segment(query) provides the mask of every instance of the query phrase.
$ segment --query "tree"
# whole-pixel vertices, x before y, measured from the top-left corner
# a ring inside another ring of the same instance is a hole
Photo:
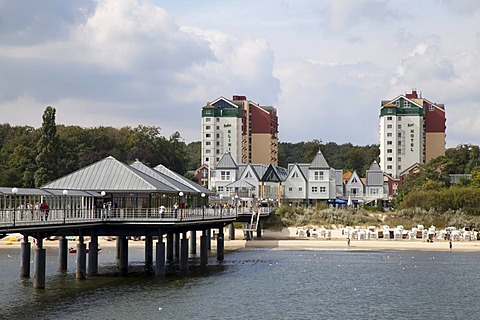
[[[45,110],[43,116],[43,121],[41,130],[42,134],[37,144],[37,152],[36,163],[38,168],[34,175],[35,183],[37,187],[38,187],[58,177],[58,160],[59,142],[57,134],[57,130],[55,120],[56,109],[49,106]]]

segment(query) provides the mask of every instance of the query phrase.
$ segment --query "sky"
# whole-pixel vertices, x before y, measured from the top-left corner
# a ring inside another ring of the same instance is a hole
[[[281,142],[320,141],[362,145],[379,144],[379,115],[381,100],[390,100],[415,89],[432,102],[445,104],[447,120],[447,148],[462,144],[480,144],[480,0],[403,0],[393,1],[371,0],[261,0],[228,1],[96,0],[0,0],[0,123],[40,127],[46,106],[55,107],[57,124],[91,127],[158,126],[166,137],[178,130],[187,143],[200,140],[201,107],[221,96],[231,99],[233,95],[243,95],[257,104],[277,107],[279,122],[279,138]]]

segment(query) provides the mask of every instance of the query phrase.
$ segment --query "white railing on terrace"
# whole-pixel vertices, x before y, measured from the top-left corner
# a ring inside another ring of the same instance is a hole
[[[90,222],[107,221],[122,221],[167,222],[197,221],[227,218],[235,218],[241,211],[234,208],[217,208],[190,208],[166,209],[160,210],[157,208],[117,208],[109,210],[105,209],[96,209],[84,210],[80,209],[76,210],[51,209],[47,212],[49,213],[25,210],[22,211],[13,209],[0,211],[0,227],[24,226],[37,225],[47,225]]]

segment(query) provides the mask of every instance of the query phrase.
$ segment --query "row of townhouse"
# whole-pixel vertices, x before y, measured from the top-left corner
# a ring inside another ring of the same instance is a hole
[[[366,177],[362,180],[356,172],[350,173],[348,179],[344,179],[343,171],[331,168],[320,150],[311,163],[289,164],[287,169],[275,165],[255,164],[237,164],[229,152],[224,154],[210,174],[210,185],[222,199],[230,199],[236,195],[244,201],[257,198],[271,201],[275,203],[315,203],[321,201],[337,201],[337,203],[346,203],[347,199],[357,202],[367,202],[375,200],[387,200],[389,195],[389,186],[383,172],[375,161],[366,173]]]

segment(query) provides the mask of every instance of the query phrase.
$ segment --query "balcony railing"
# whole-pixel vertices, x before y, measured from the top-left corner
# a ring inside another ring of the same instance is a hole
[[[166,222],[198,221],[228,218],[235,218],[239,211],[234,208],[225,209],[221,208],[197,207],[199,208],[158,209],[160,208],[112,208],[111,210],[105,209],[79,209],[75,210],[67,209],[51,209],[47,211],[13,210],[14,209],[0,210],[0,227],[65,224],[91,222],[110,221],[114,222],[124,221],[161,223]]]

